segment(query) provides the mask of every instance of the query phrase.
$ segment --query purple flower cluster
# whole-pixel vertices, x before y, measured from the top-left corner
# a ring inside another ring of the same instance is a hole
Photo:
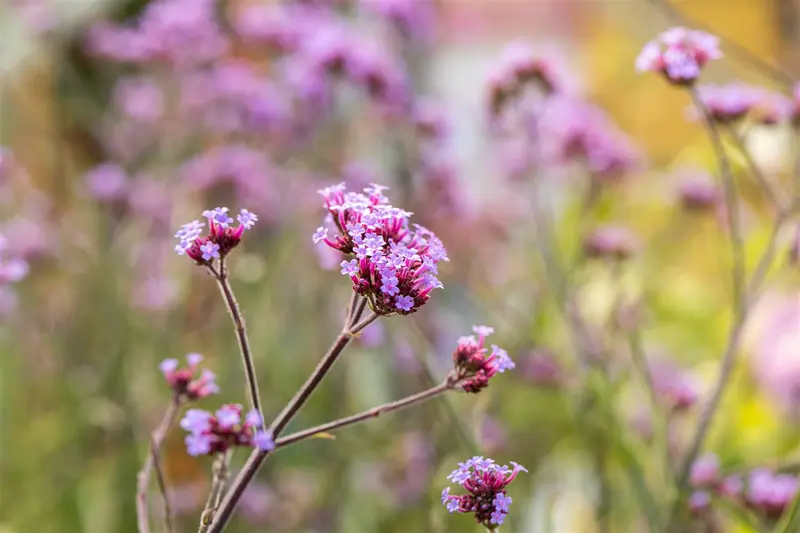
[[[197,456],[220,453],[225,451],[234,446],[244,446],[255,447],[264,451],[270,451],[274,449],[275,445],[272,435],[264,429],[262,416],[255,410],[251,411],[242,419],[242,406],[237,404],[228,404],[221,407],[213,414],[205,410],[195,409],[188,410],[180,423],[181,427],[190,433],[185,439],[188,453],[193,456]]]
[[[500,114],[508,103],[518,98],[524,89],[530,87],[537,87],[543,94],[548,95],[558,92],[562,87],[561,81],[552,62],[548,60],[537,56],[529,45],[523,42],[513,42],[504,49],[498,62],[489,76],[488,85],[488,102],[491,115],[496,116]]]
[[[628,258],[636,251],[640,244],[637,236],[628,228],[624,226],[612,225],[605,225],[596,228],[584,237],[583,245],[584,251],[589,257],[608,258],[620,260]]]
[[[664,32],[655,40],[647,43],[636,60],[636,68],[640,71],[648,71],[661,73],[670,82],[677,85],[693,85],[708,62],[723,57],[719,47],[719,38],[699,30],[691,30],[681,27],[675,27]]]
[[[375,185],[365,188],[363,193],[346,192],[344,183],[319,191],[325,200],[324,207],[328,210],[327,227],[319,227],[313,237],[314,243],[324,242],[329,247],[355,258],[341,262],[341,273],[350,277],[355,292],[368,298],[372,309],[382,315],[414,313],[429,300],[431,290],[443,287],[437,276],[439,262],[449,260],[441,242],[432,232],[417,224],[411,230],[408,220],[411,213],[390,205],[387,197],[383,193],[386,187]],[[330,239],[328,235],[332,227],[336,234]]]
[[[0,235],[0,286],[7,285],[18,282],[27,276],[29,269],[29,265],[24,259],[14,256],[5,257],[8,253],[9,244],[7,239],[2,235]]]
[[[527,472],[525,468],[516,463],[511,462],[513,469],[505,465],[497,465],[493,459],[476,456],[459,465],[447,478],[451,482],[459,485],[469,493],[462,495],[450,495],[450,486],[444,489],[441,496],[442,502],[450,512],[473,513],[477,522],[492,531],[503,524],[509,511],[509,506],[512,502],[511,497],[507,495],[506,487],[514,480],[520,471]]]
[[[800,487],[800,483],[796,475],[774,473],[766,469],[756,469],[751,472],[747,481],[747,487],[744,495],[746,503],[749,507],[772,517],[779,517],[793,501]]]
[[[177,359],[166,359],[160,364],[160,368],[170,387],[178,397],[190,400],[197,400],[213,394],[219,393],[219,388],[215,381],[216,375],[208,369],[202,369],[199,377],[195,377],[198,371],[198,367],[203,359],[202,355],[197,353],[191,353],[186,356],[188,366],[181,368]]]
[[[252,228],[258,219],[256,215],[246,209],[242,209],[237,217],[238,225],[233,227],[234,220],[229,216],[227,207],[218,207],[211,210],[206,210],[201,214],[206,218],[209,231],[208,235],[202,236],[206,226],[197,220],[184,224],[175,236],[180,242],[175,246],[175,250],[178,255],[186,255],[194,260],[199,264],[210,264],[215,259],[222,259],[235,247],[239,244],[244,231]]]
[[[598,107],[578,98],[565,96],[557,96],[548,100],[538,124],[539,134],[541,138],[543,156],[548,163],[559,165],[577,161],[583,163],[593,177],[602,181],[614,181],[635,169],[640,157],[629,137],[616,126],[607,113]]]
[[[712,119],[721,124],[732,124],[740,121],[753,111],[762,99],[764,94],[763,90],[740,83],[733,83],[725,85],[705,85],[697,87],[697,92],[701,102],[708,112]],[[698,118],[702,118],[702,114],[696,109],[692,108],[691,113]]]
[[[474,326],[473,331],[477,334],[477,338],[473,335],[460,337],[457,342],[457,346],[453,354],[454,371],[457,382],[464,391],[470,393],[476,393],[487,387],[490,379],[495,375],[515,368],[515,364],[504,350],[495,345],[491,345],[491,352],[484,346],[486,337],[494,332],[493,328],[485,326]]]

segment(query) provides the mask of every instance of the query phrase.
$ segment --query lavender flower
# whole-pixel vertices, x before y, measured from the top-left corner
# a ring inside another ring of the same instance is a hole
[[[160,364],[160,368],[170,387],[176,395],[189,400],[197,400],[213,394],[219,393],[219,388],[215,381],[214,373],[204,368],[197,378],[198,368],[203,359],[202,355],[197,353],[189,353],[186,358],[188,366],[180,369],[178,359],[166,359]]]
[[[632,255],[639,245],[639,241],[635,234],[628,228],[623,226],[607,225],[593,229],[584,239],[583,245],[585,253],[590,257],[611,258],[619,260],[627,258]]]
[[[745,118],[757,105],[763,97],[763,91],[759,89],[740,83],[735,83],[726,85],[705,85],[697,87],[697,92],[701,102],[713,120],[721,124],[734,124]],[[693,107],[689,109],[693,118],[702,119],[702,111]]]
[[[411,230],[408,220],[410,213],[390,205],[383,192],[387,187],[373,185],[364,189],[364,194],[345,192],[345,185],[341,184],[319,191],[324,198],[330,222],[337,234],[330,238],[328,227],[319,227],[311,239],[316,243],[323,242],[329,247],[356,258],[341,262],[342,274],[349,276],[353,283],[353,290],[369,299],[372,309],[381,314],[406,314],[414,312],[427,302],[433,289],[443,287],[437,276],[439,262],[448,260],[446,252],[440,240],[430,231],[416,224]]]
[[[450,495],[450,487],[445,488],[442,493],[441,500],[449,512],[474,513],[476,522],[492,530],[503,524],[508,513],[512,499],[508,496],[506,488],[516,477],[520,471],[527,472],[525,468],[516,463],[512,462],[513,469],[505,465],[498,465],[492,460],[477,455],[464,463],[459,463],[459,467],[450,474],[447,479],[461,486],[469,494],[459,495]]]
[[[722,57],[718,38],[705,32],[676,27],[662,33],[657,39],[646,44],[636,61],[636,68],[640,71],[648,71],[661,73],[670,82],[677,85],[692,85],[698,78],[702,70],[710,60]]]
[[[190,409],[181,421],[180,426],[190,433],[185,440],[188,454],[195,456],[221,453],[233,446],[245,446],[254,447],[264,451],[274,450],[275,444],[271,434],[264,428],[262,418],[259,413],[252,411],[242,419],[242,406],[237,404],[230,404],[221,406],[214,415],[204,410]]]
[[[518,41],[507,44],[488,78],[488,96],[490,113],[493,117],[500,114],[508,102],[519,97],[524,89],[530,86],[537,87],[546,95],[557,93],[563,88],[563,83],[552,60],[538,57],[528,43]]]
[[[485,326],[474,326],[473,330],[478,336],[477,338],[472,335],[459,338],[456,349],[453,353],[454,373],[455,380],[465,392],[476,393],[488,386],[489,381],[495,374],[504,372],[515,368],[515,364],[504,350],[495,345],[491,345],[491,353],[484,346],[485,338],[494,332],[492,328]]]
[[[104,163],[93,168],[86,174],[85,179],[89,192],[96,199],[102,201],[114,201],[123,199],[128,191],[128,177],[123,168],[115,164],[108,163]]]
[[[779,517],[793,500],[800,487],[797,476],[786,474],[776,474],[763,468],[752,471],[747,482],[747,488],[744,496],[748,505],[772,517]]]
[[[206,237],[201,236],[206,226],[197,220],[184,224],[175,235],[179,242],[175,247],[175,252],[179,255],[187,255],[199,264],[210,264],[213,260],[225,257],[232,249],[238,245],[245,230],[252,229],[258,217],[244,208],[237,217],[239,224],[236,228],[232,227],[233,220],[228,214],[229,209],[225,207],[218,207],[212,210],[203,211],[203,215],[207,220],[209,233]]]
[[[712,486],[718,481],[720,470],[719,458],[714,453],[707,453],[696,459],[691,469],[690,474],[689,481],[692,487],[697,488]]]

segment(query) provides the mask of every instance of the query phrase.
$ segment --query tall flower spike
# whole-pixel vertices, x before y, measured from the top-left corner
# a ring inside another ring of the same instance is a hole
[[[352,258],[341,262],[341,273],[351,279],[354,291],[368,299],[372,309],[381,315],[408,314],[415,312],[429,300],[431,290],[443,287],[438,278],[438,262],[449,260],[443,244],[430,230],[416,224],[409,226],[410,213],[390,205],[384,193],[386,187],[374,184],[365,188],[363,193],[347,192],[343,183],[318,191],[324,198],[323,207],[327,208],[326,226],[319,227],[312,237],[313,243],[322,243]]]
[[[671,84],[688,86],[693,85],[708,62],[722,57],[718,38],[705,32],[677,27],[661,33],[657,39],[646,44],[636,61],[636,68],[640,71],[648,71],[661,73]]]
[[[190,409],[181,421],[180,426],[189,433],[185,439],[188,454],[195,456],[213,454],[223,452],[234,446],[248,446],[257,448],[264,451],[270,451],[274,449],[275,445],[272,435],[263,426],[263,419],[257,411],[250,411],[242,420],[242,406],[237,404],[222,405],[214,414],[203,410]]]
[[[478,336],[466,336],[458,339],[456,349],[453,354],[454,369],[453,374],[453,379],[465,392],[476,393],[487,387],[490,379],[496,374],[515,368],[515,364],[504,350],[495,345],[491,345],[491,352],[484,346],[485,338],[493,332],[493,328],[485,326],[474,326],[473,330]]]
[[[243,208],[237,216],[238,226],[234,227],[234,219],[228,215],[229,209],[225,207],[218,207],[211,210],[203,211],[202,215],[207,221],[206,225],[197,220],[184,224],[175,235],[179,242],[175,247],[175,252],[179,255],[186,255],[201,265],[211,264],[214,260],[224,258],[241,240],[244,231],[252,229],[258,219],[257,215]],[[202,235],[207,228],[207,235]]]
[[[166,359],[160,364],[160,368],[172,390],[181,397],[190,400],[197,400],[213,394],[219,393],[219,388],[215,381],[214,373],[204,368],[198,373],[198,367],[203,358],[201,354],[191,353],[186,356],[188,367],[179,368],[179,363],[177,359]]]
[[[519,472],[528,472],[525,468],[516,463],[511,462],[512,467],[497,464],[492,460],[480,456],[476,456],[463,463],[459,463],[458,468],[451,473],[447,479],[452,482],[461,486],[468,493],[461,495],[450,495],[450,486],[444,489],[441,496],[441,500],[449,512],[474,513],[476,522],[491,530],[496,529],[503,524],[508,513],[512,499],[507,493],[506,487],[515,479]]]

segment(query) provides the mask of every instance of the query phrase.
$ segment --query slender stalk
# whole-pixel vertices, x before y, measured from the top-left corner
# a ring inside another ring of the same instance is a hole
[[[350,323],[345,326],[309,377],[272,423],[268,429],[276,439],[281,433],[308,400],[330,370],[345,348],[356,335],[380,316],[372,312],[368,317],[355,324]],[[261,450],[254,450],[221,502],[208,533],[220,533],[229,521],[235,508],[247,487],[258,471],[269,453]],[[358,311],[352,319],[358,319]]]
[[[138,481],[136,503],[138,529],[139,533],[150,533],[149,513],[147,502],[147,496],[151,475],[154,469],[160,478],[159,483],[164,501],[165,517],[165,523],[167,531],[171,531],[171,518],[170,508],[158,457],[165,438],[177,415],[180,403],[179,395],[174,395],[161,421],[151,434],[147,457],[138,476]]]
[[[739,151],[742,155],[752,174],[777,212],[782,213],[784,209],[776,191],[758,167],[746,147],[745,142],[741,134],[737,131],[735,127],[729,126],[726,129],[729,135],[734,141]]]
[[[450,382],[445,382],[429,389],[396,401],[380,405],[363,412],[290,434],[276,441],[276,450],[294,443],[308,439],[320,433],[327,433],[344,428],[396,411],[403,409],[438,396],[452,388]]]
[[[697,94],[693,88],[690,92],[695,104],[702,112],[707,129],[716,153],[722,175],[734,258],[733,278],[734,288],[734,321],[722,359],[722,363],[719,374],[712,390],[711,398],[701,413],[697,430],[678,474],[676,482],[677,493],[670,510],[667,531],[671,531],[678,515],[692,465],[699,454],[734,368],[746,319],[756,299],[744,293],[754,286],[759,285],[766,274],[774,256],[778,230],[785,214],[781,213],[776,222],[776,228],[767,249],[761,259],[749,287],[746,285],[744,269],[742,237],[734,188],[728,161],[723,149],[719,133]]]
[[[235,328],[244,370],[248,397],[250,401],[251,408],[256,410],[263,415],[261,408],[260,396],[257,381],[257,376],[245,324],[240,309],[228,280],[228,271],[222,259],[218,272],[212,265],[208,267],[214,276],[225,302]]]
[[[211,524],[216,511],[219,506],[229,474],[229,465],[232,454],[230,449],[224,453],[217,456],[214,462],[212,484],[207,501],[201,516],[198,533],[206,533]]]

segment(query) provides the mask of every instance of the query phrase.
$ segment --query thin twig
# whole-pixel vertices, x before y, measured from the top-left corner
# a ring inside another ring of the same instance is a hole
[[[153,466],[156,476],[157,485],[162,496],[163,510],[163,517],[165,532],[170,533],[174,530],[173,524],[171,507],[164,474],[159,454],[157,450],[155,449],[153,441],[151,439],[151,455],[153,459]]]
[[[229,464],[232,454],[230,449],[223,453],[218,455],[215,460],[213,466],[213,475],[211,487],[207,501],[201,516],[198,533],[206,533],[211,524],[215,514],[216,510],[219,506],[229,474]]]
[[[733,127],[729,125],[726,129],[729,135],[734,141],[737,147],[744,158],[753,176],[762,188],[768,199],[778,213],[785,211],[783,207],[777,193],[774,188],[769,182],[756,164],[746,146],[745,141],[741,134]]]
[[[138,529],[139,533],[150,533],[149,513],[147,502],[147,496],[152,472],[156,466],[163,442],[177,415],[180,403],[179,395],[174,395],[161,421],[151,434],[147,457],[138,476],[138,481],[136,503]],[[162,490],[162,494],[166,514],[164,523],[171,525],[167,492],[163,489],[163,476],[159,483]],[[161,471],[159,467],[159,476]]]
[[[245,375],[248,397],[252,408],[262,414],[260,398],[255,367],[244,320],[241,313],[240,309],[228,280],[228,271],[222,259],[218,272],[211,264],[208,268],[214,276],[227,307],[235,328]]]
[[[452,383],[446,382],[403,399],[377,406],[363,412],[304,430],[296,432],[276,440],[276,450],[294,443],[308,439],[322,433],[327,433],[366,421],[394,411],[403,409],[438,396],[452,388]]]
[[[755,301],[753,297],[747,293],[752,286],[760,284],[761,280],[766,274],[775,252],[776,239],[773,235],[767,249],[761,259],[749,287],[745,280],[741,229],[739,224],[735,193],[729,164],[720,140],[719,134],[707,110],[697,95],[696,90],[692,89],[691,94],[695,104],[701,111],[715,150],[722,175],[727,207],[732,245],[734,252],[734,320],[722,358],[722,363],[719,374],[713,388],[711,397],[701,414],[697,430],[678,474],[676,483],[677,493],[670,510],[667,531],[671,531],[678,514],[692,465],[699,454],[735,365],[736,357],[747,317]],[[783,212],[777,219],[774,235],[777,235],[783,216]]]
[[[378,318],[378,314],[372,313],[368,317],[357,324],[348,324],[337,337],[329,349],[307,380],[270,425],[267,430],[277,439],[281,433],[308,400],[330,370],[345,348],[358,333]],[[235,508],[247,487],[258,471],[269,453],[261,450],[254,450],[223,499],[209,529],[209,533],[220,533],[229,521]],[[358,319],[358,311],[353,318]]]

